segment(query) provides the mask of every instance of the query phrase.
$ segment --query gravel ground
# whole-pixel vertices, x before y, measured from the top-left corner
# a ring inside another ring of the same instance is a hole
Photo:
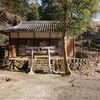
[[[100,100],[100,78],[99,76],[97,77],[83,76],[73,75],[65,77],[61,77],[61,75],[51,74],[37,74],[31,75],[24,73],[20,72],[4,71],[0,71],[0,100]]]

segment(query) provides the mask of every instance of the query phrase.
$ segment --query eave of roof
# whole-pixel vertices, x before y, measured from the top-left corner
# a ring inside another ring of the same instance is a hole
[[[62,28],[63,26],[61,22],[57,21],[24,21],[22,22],[18,25],[16,26],[3,29],[0,30],[0,32],[8,33],[13,32],[62,32]]]

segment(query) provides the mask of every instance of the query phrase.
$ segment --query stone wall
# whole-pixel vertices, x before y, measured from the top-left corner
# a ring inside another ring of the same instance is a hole
[[[80,59],[74,58],[76,59],[70,59],[68,60],[69,66],[71,70],[79,70],[83,68],[94,67],[100,67],[100,58],[96,59],[98,58],[86,59]]]
[[[80,73],[84,71],[90,70],[94,69],[92,70],[96,70],[100,69],[100,58],[96,59],[98,58],[87,59],[87,58],[82,59],[78,58],[73,59],[75,58],[69,58],[68,61],[69,67],[71,71],[79,71]],[[57,58],[51,60],[51,68],[53,71],[57,71],[61,70],[59,71],[64,72],[64,66],[63,68],[64,61],[63,63],[63,58],[61,59],[62,58],[56,59]]]
[[[90,70],[93,69],[97,71],[100,71],[100,58],[96,59],[98,58],[87,59],[83,59],[75,58],[76,59],[72,58],[69,58],[68,61],[69,66],[71,71],[79,71],[80,73],[83,72],[87,71],[89,68]],[[46,72],[48,72],[48,59],[33,59],[33,71],[38,70],[42,70]],[[56,72],[64,72],[64,67],[63,66],[64,62],[63,58],[52,58],[51,61],[51,71]],[[19,67],[18,63],[15,63],[18,65],[14,66],[18,68]],[[27,66],[28,68],[28,65]]]

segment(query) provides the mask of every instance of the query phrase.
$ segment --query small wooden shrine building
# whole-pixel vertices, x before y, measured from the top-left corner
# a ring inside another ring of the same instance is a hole
[[[0,32],[2,33],[6,33],[9,37],[9,57],[28,56],[26,55],[28,55],[27,48],[30,47],[49,47],[53,46],[55,49],[53,54],[58,55],[62,55],[62,42],[61,37],[63,25],[58,21],[25,21],[21,22],[19,25],[12,27],[10,27],[5,29],[1,29]],[[67,44],[67,52],[68,50],[67,54],[69,57],[73,57],[74,53],[74,43],[73,38],[69,38],[67,41],[66,46]]]

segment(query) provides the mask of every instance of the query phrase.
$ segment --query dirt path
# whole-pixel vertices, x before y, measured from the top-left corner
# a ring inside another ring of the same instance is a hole
[[[20,72],[16,72],[0,71],[0,100],[100,100],[100,77],[93,77],[79,76],[73,75],[75,76],[65,77],[61,77],[60,75],[44,74],[37,74],[31,75],[24,73]]]

